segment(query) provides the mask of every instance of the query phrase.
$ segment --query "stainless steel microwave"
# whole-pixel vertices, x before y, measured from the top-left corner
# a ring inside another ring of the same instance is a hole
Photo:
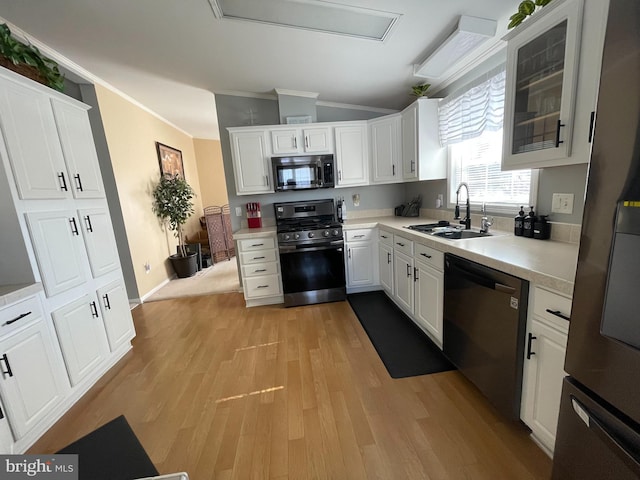
[[[334,155],[315,155],[309,156],[272,157],[272,167],[275,186],[275,191],[303,190],[307,189],[332,188],[335,186],[334,164]]]

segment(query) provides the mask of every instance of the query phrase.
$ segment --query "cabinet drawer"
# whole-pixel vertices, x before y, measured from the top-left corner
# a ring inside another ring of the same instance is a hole
[[[281,284],[279,275],[267,275],[263,276],[244,278],[244,293],[246,299],[260,297],[273,296],[281,294]]]
[[[247,264],[261,263],[270,262],[275,262],[277,258],[276,250],[257,250],[253,251],[244,253],[240,253],[240,261],[243,266]]]
[[[360,241],[367,241],[373,239],[373,229],[359,229],[357,230],[349,230],[345,231],[345,238],[347,242]]]
[[[0,337],[2,337],[41,317],[42,317],[42,308],[37,296],[31,296],[4,308],[0,309]]]
[[[413,257],[413,241],[409,240],[404,237],[398,235],[394,235],[393,246],[395,250],[406,254]]]
[[[568,298],[538,287],[535,287],[533,293],[533,312],[535,315],[552,323],[564,322],[570,316],[572,300]],[[561,315],[567,317],[562,319]]]
[[[420,244],[415,244],[415,259],[422,261],[435,268],[441,271],[443,270],[444,260],[444,253],[434,249]]]
[[[379,230],[379,233],[378,238],[381,243],[391,246],[393,246],[393,234],[387,231],[381,230]]]
[[[243,278],[255,276],[260,276],[276,274],[278,273],[278,267],[277,263],[273,262],[267,263],[257,263],[245,266],[242,267],[242,272]]]
[[[240,251],[243,252],[258,250],[263,250],[275,248],[275,241],[273,237],[266,237],[264,238],[246,239],[238,241]]]

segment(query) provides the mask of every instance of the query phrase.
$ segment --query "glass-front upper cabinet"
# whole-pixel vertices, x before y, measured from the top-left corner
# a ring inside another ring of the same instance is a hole
[[[503,169],[533,168],[563,164],[562,160],[571,156],[571,145],[574,117],[583,4],[582,0],[555,1],[519,26],[504,38],[508,41],[507,52],[507,71],[504,126]]]

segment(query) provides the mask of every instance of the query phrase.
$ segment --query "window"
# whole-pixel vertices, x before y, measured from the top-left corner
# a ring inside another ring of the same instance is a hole
[[[456,203],[456,191],[461,181],[468,184],[472,204],[479,205],[485,202],[489,209],[495,212],[513,212],[513,208],[522,205],[529,205],[536,188],[537,174],[531,170],[501,171],[505,78],[504,66],[497,72],[490,75],[488,79],[454,94],[443,101],[439,110],[441,143],[449,148],[448,197],[449,208]],[[466,203],[466,191],[461,201]]]

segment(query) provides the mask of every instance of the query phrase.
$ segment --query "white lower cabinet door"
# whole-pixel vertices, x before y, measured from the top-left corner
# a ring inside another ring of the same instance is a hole
[[[347,245],[347,279],[349,287],[356,287],[374,285],[373,256],[373,246],[371,242],[354,242]]]
[[[36,425],[57,405],[64,399],[68,385],[64,370],[56,358],[49,334],[43,319],[0,341],[2,376],[0,383],[3,401],[15,439],[20,439]]]
[[[119,258],[114,233],[107,208],[95,208],[79,210],[79,222],[81,226],[82,234],[86,248],[92,274],[94,278],[98,277],[106,273],[120,268]]]
[[[394,289],[393,279],[394,275],[393,261],[394,257],[393,248],[387,245],[380,243],[379,246],[379,261],[380,283],[383,288],[389,295],[393,295]]]
[[[394,258],[394,281],[395,293],[394,297],[399,305],[406,310],[406,313],[413,314],[414,306],[414,285],[413,258],[395,251]]]
[[[443,273],[438,271],[419,261],[415,262],[415,301],[414,318],[422,327],[428,331],[439,346],[442,347],[443,331],[443,310],[444,280]]]
[[[99,310],[98,302],[93,296],[85,295],[77,300],[53,312],[52,316],[69,377],[72,385],[76,385],[85,377],[97,368],[107,357],[109,349],[102,319]]]
[[[534,319],[531,323],[527,338],[527,358],[525,359],[523,385],[523,420],[532,430],[533,435],[551,451],[554,449],[563,378],[567,375],[564,372],[564,363],[567,339],[567,334]]]
[[[84,249],[79,231],[80,225],[73,211],[60,210],[62,211],[32,212],[26,214],[27,222],[31,235],[32,242],[45,291],[48,297],[53,296],[84,283],[86,279],[84,260]]]
[[[130,309],[128,297],[123,283],[119,279],[97,290],[100,303],[100,307],[110,349],[114,351],[122,345],[130,341],[135,335],[135,331]]]

